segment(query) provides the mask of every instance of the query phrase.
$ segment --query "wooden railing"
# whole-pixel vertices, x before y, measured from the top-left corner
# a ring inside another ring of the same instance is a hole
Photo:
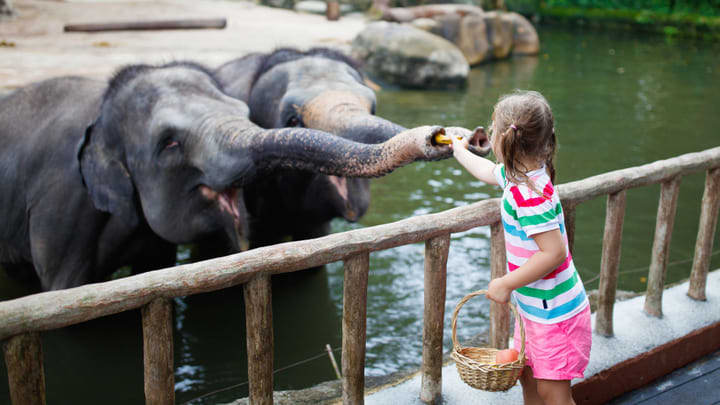
[[[62,327],[137,308],[142,308],[146,404],[174,404],[174,385],[171,310],[172,298],[222,289],[243,284],[246,307],[249,395],[251,404],[271,404],[273,400],[273,340],[270,277],[275,274],[292,272],[343,260],[345,267],[342,333],[343,404],[362,404],[364,400],[364,361],[365,357],[367,292],[370,253],[412,243],[425,242],[425,296],[421,401],[434,402],[441,396],[442,345],[447,261],[451,234],[482,226],[491,227],[491,276],[496,278],[506,272],[503,229],[500,220],[499,199],[490,199],[439,213],[415,217],[393,223],[336,234],[316,239],[281,244],[205,261],[159,270],[121,279],[64,290],[41,293],[0,303],[0,339],[5,341],[4,352],[13,404],[45,404],[45,389],[40,332]],[[612,315],[618,270],[626,192],[629,188],[662,183],[645,309],[649,314],[660,316],[663,287],[680,177],[703,170],[707,171],[698,235],[688,295],[699,300],[705,299],[705,286],[720,202],[720,146],[645,165],[611,172],[558,186],[563,203],[571,249],[573,244],[575,209],[580,203],[602,195],[608,196],[600,275],[599,300],[595,330],[604,335],[612,335]],[[505,306],[491,304],[490,345],[506,348],[509,336],[509,315]]]

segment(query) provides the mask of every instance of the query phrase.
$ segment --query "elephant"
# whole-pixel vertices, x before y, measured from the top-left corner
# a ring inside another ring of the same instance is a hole
[[[432,141],[444,128],[427,126],[410,129],[381,144],[367,145],[307,128],[262,129],[250,121],[247,104],[222,92],[220,84],[209,68],[193,62],[177,61],[162,65],[130,65],[121,69],[107,81],[76,77],[55,78],[22,87],[0,100],[0,238],[0,264],[8,274],[33,281],[41,290],[55,290],[106,280],[116,269],[130,264],[134,272],[173,266],[178,245],[200,242],[221,232],[236,252],[248,249],[248,221],[243,199],[243,188],[278,170],[305,170],[336,176],[380,176],[416,160],[435,160],[450,157],[450,148]]]
[[[368,144],[385,142],[407,129],[375,115],[376,98],[357,61],[333,49],[320,47],[304,51],[283,47],[270,53],[252,53],[230,61],[215,69],[215,73],[226,93],[247,103],[250,109],[250,119],[263,128],[304,127],[324,131],[352,141]],[[369,180],[365,178],[348,178],[314,172],[304,172],[293,170],[262,178],[245,188],[245,204],[248,210],[251,244],[257,246],[272,244],[289,238],[295,240],[328,235],[331,219],[340,217],[353,223],[364,215],[370,204]],[[463,136],[472,136],[471,143],[474,152],[485,156],[490,150],[489,142],[482,131],[472,133],[462,128],[447,128]]]

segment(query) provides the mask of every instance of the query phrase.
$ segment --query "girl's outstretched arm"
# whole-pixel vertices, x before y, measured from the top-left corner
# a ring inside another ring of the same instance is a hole
[[[531,256],[525,264],[501,277],[491,280],[486,295],[489,299],[499,303],[505,303],[509,301],[511,292],[516,289],[527,285],[542,278],[559,266],[566,260],[566,251],[563,237],[559,229],[548,231],[530,236],[534,239],[540,250]]]
[[[497,185],[498,183],[493,171],[496,165],[492,161],[474,154],[468,150],[469,139],[465,138],[461,138],[451,137],[454,157],[471,174],[478,179],[488,184]]]

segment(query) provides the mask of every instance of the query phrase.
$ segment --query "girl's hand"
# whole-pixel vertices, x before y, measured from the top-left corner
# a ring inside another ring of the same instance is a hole
[[[486,297],[491,300],[502,304],[509,302],[512,289],[507,286],[505,282],[504,278],[500,277],[492,280],[489,284],[487,292]]]
[[[456,136],[450,136],[452,142],[451,147],[454,151],[454,155],[457,155],[457,150],[467,149],[469,144],[470,137],[466,136],[461,138]]]

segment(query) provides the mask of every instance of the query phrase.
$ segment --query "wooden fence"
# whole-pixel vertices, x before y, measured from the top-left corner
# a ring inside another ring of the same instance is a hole
[[[0,303],[0,340],[4,340],[4,354],[8,372],[12,404],[45,404],[45,389],[40,332],[62,327],[141,307],[144,349],[145,397],[148,404],[174,404],[174,375],[171,312],[172,298],[222,289],[243,284],[246,307],[249,395],[251,404],[271,404],[273,400],[273,340],[270,277],[275,274],[297,271],[343,260],[345,268],[342,333],[343,404],[360,404],[364,403],[364,361],[365,357],[367,292],[370,253],[412,243],[425,242],[425,296],[421,400],[432,403],[441,396],[442,341],[446,284],[446,267],[451,234],[480,226],[491,226],[491,277],[501,276],[506,270],[503,232],[500,217],[499,199],[495,198],[435,214],[415,217],[393,223],[336,234],[316,239],[281,244],[205,261],[159,270],[121,279],[64,290],[41,293]],[[575,210],[579,203],[607,194],[607,211],[600,272],[599,301],[595,327],[596,333],[613,335],[612,319],[627,189],[662,183],[645,308],[650,315],[661,316],[661,301],[680,180],[683,175],[707,170],[699,227],[688,295],[697,300],[705,300],[705,287],[720,203],[720,147],[636,167],[615,171],[558,186],[564,209],[568,234],[572,250]],[[490,345],[506,348],[509,336],[509,316],[507,307],[491,304]]]

